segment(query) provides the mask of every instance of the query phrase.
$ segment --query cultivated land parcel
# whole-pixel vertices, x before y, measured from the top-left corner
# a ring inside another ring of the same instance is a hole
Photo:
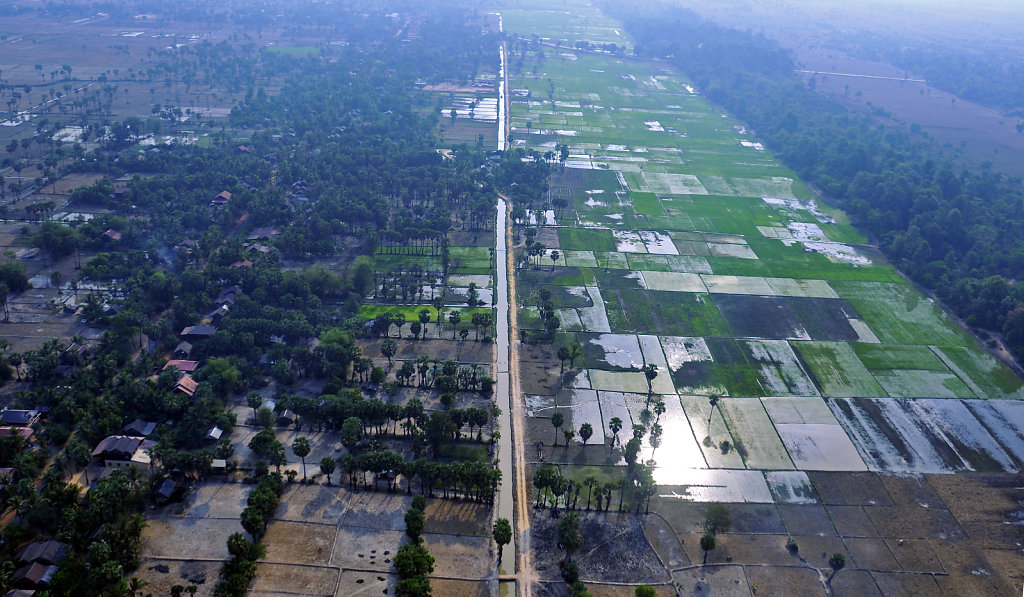
[[[848,568],[832,582],[836,594],[1006,593],[1021,587],[1021,532],[1007,523],[1023,496],[1012,476],[1024,468],[1024,382],[890,267],[841,213],[825,205],[739,123],[706,102],[684,75],[660,63],[572,49],[578,41],[628,43],[616,25],[589,7],[572,5],[563,12],[520,9],[503,15],[506,32],[521,39],[510,43],[511,146],[546,152],[568,145],[564,167],[552,178],[549,200],[566,200],[536,236],[549,250],[539,265],[523,265],[518,274],[519,326],[541,330],[536,293],[547,288],[561,322],[559,345],[576,341],[583,355],[563,376],[551,345],[541,342],[520,345],[522,385],[529,413],[526,443],[533,465],[555,461],[567,477],[580,481],[592,474],[602,481],[623,476],[624,463],[608,423],[616,416],[623,421],[622,444],[635,424],[662,426],[660,442],[645,436],[639,461],[653,460],[658,488],[645,529],[649,545],[660,556],[626,568],[601,550],[623,550],[614,539],[578,561],[585,581],[649,582],[700,594],[824,594],[828,555],[845,553]],[[699,527],[705,502],[732,502],[736,529],[709,558],[714,568],[700,570]],[[589,422],[595,431],[591,444],[566,446],[550,419],[561,412],[568,430]],[[649,388],[640,367],[658,365],[649,403],[664,402],[664,414],[644,413]],[[541,580],[557,580],[558,570],[537,559]],[[800,553],[786,551],[786,536],[795,537]],[[534,535],[544,535],[545,522],[534,521]],[[598,547],[599,533],[582,551]]]

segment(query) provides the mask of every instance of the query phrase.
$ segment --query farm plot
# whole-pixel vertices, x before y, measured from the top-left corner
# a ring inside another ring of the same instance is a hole
[[[760,399],[774,424],[814,424],[829,425],[838,423],[825,401],[818,397],[768,397]]]
[[[618,418],[623,424],[623,429],[628,429],[633,423],[627,403],[630,399],[625,393],[614,391],[598,391],[598,397],[601,410],[602,420],[610,423],[614,418]],[[611,445],[615,438],[606,423],[603,427],[605,438],[605,443]],[[619,440],[625,443],[625,440],[620,433]]]
[[[707,275],[701,277],[709,292],[721,294],[766,295],[776,295],[776,291],[770,286],[765,278],[759,277],[747,277],[720,275]]]
[[[655,421],[664,429],[657,447],[652,446],[649,439],[644,444],[640,457],[641,461],[652,459],[658,463],[658,468],[708,468],[700,446],[678,399],[674,396],[661,396],[666,408],[665,412]]]
[[[1005,365],[983,350],[971,347],[942,347],[932,346],[931,350],[980,398],[1024,398],[1024,382]]]
[[[657,331],[670,335],[689,336],[729,335],[729,329],[725,319],[712,303],[707,294],[625,289],[607,291],[609,303],[607,307],[614,333],[641,333]]]
[[[604,427],[602,420],[597,391],[590,389],[569,389],[557,395],[556,400],[560,410],[564,409],[569,414],[565,429],[573,429],[578,431],[583,424],[589,423],[596,434]]]
[[[922,296],[910,296],[905,300],[869,300],[850,298],[850,303],[883,343],[896,344],[951,346],[972,346],[974,341],[965,331],[961,329],[938,307],[931,301]],[[836,289],[843,296],[843,290]]]
[[[745,464],[748,468],[765,469],[794,469],[793,462],[759,399],[747,398],[728,398],[721,401],[719,406],[734,438],[736,449],[743,455]]]
[[[645,185],[644,189],[659,195],[708,195],[708,191],[701,183],[697,176],[686,174],[678,174],[643,172],[643,178]]]
[[[819,502],[816,492],[806,473],[802,471],[766,471],[765,478],[776,503],[799,505],[814,504]]]
[[[816,396],[818,391],[798,360],[790,345],[786,341],[772,340],[749,340],[739,342],[750,365],[756,369],[760,377],[760,384],[767,394],[775,395]]]
[[[723,257],[741,259],[755,260],[759,258],[754,251],[746,244],[718,243],[707,243],[709,254],[714,257]]]
[[[700,275],[691,273],[641,271],[640,273],[645,283],[646,288],[653,290],[681,292],[702,293],[708,291]]]
[[[705,397],[691,396],[682,396],[680,401],[694,435],[697,439],[705,460],[710,468],[737,469],[745,468],[742,456],[735,448],[735,440],[728,427],[720,409],[712,407],[709,399]]]
[[[726,393],[725,387],[710,386],[716,378],[714,360],[710,349],[704,338],[698,337],[681,337],[663,336],[659,338],[667,361],[667,367],[677,391],[684,395],[689,394],[717,393],[722,394]]]
[[[592,332],[612,332],[606,310],[604,301],[599,288],[596,286],[587,286],[586,290],[593,307],[578,308],[577,311],[581,324],[584,330]]]
[[[870,469],[900,472],[949,472],[955,470],[1001,471],[1014,472],[1018,470],[1013,459],[960,400],[947,400],[865,399],[861,400],[838,399],[829,403],[834,414],[847,431]],[[1013,437],[1009,431],[1001,428],[995,436]],[[999,424],[998,418],[988,418],[990,424]]]
[[[607,252],[616,250],[616,244],[611,230],[603,229],[559,228],[558,232],[560,248],[570,251],[600,251]]]
[[[715,469],[710,470],[692,469],[677,469],[671,470],[658,468],[655,474],[655,480],[659,485],[659,497],[682,499],[694,502],[753,503],[772,503],[773,499],[764,475],[758,471],[731,470]]]
[[[586,267],[595,268],[599,266],[593,251],[587,251],[565,250],[565,262],[570,267]]]
[[[581,334],[580,338],[585,360],[589,368],[598,368],[610,370],[617,370],[632,371],[639,370],[644,364],[644,359],[637,336],[631,335],[607,334]]]
[[[850,322],[860,316],[846,300],[799,297],[784,297],[784,302],[800,321],[805,331],[813,340],[832,341],[855,341],[859,339],[860,335]]]
[[[694,273],[708,273],[712,270],[706,259],[701,257],[668,255],[626,253],[627,267],[632,270],[667,272]]]
[[[796,315],[781,297],[750,296],[733,294],[714,295],[714,302],[736,337],[745,337],[775,339],[810,340],[811,338]]]
[[[646,396],[649,389],[645,375],[639,372],[619,371],[609,371],[597,369],[589,369],[588,372],[593,389],[642,394]],[[675,390],[670,379],[666,376],[659,376],[652,381],[651,387],[654,394],[674,394]]]
[[[677,255],[678,252],[672,241],[671,237],[664,233],[655,231],[643,230],[639,233],[648,253],[662,255]]]
[[[926,370],[897,370],[893,370],[873,372],[874,376],[885,390],[888,395],[894,397],[970,398],[976,397],[967,385],[951,372],[941,372]]]
[[[797,468],[804,470],[849,471],[868,470],[852,442],[839,424],[823,424],[803,423],[801,424],[777,424],[776,429]]]
[[[828,402],[834,414],[846,430],[870,470],[908,473],[912,472],[949,473],[954,469],[933,446],[928,437],[919,427],[916,420],[903,408],[904,404],[892,399],[838,399]]]
[[[963,402],[968,408],[989,431],[996,440],[1020,463],[1024,463],[1024,402],[1015,400],[967,400]]]
[[[860,360],[849,344],[833,342],[794,342],[793,345],[809,368],[810,372],[824,396],[841,397],[866,397],[881,396],[885,394],[883,389]]]

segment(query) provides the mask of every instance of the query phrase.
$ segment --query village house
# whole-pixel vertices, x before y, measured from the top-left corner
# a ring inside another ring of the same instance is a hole
[[[226,190],[224,190],[215,196],[211,201],[211,206],[221,206],[226,204],[231,198],[232,194]]]
[[[93,451],[93,459],[101,461],[107,468],[122,468],[135,467],[141,469],[147,469],[151,464],[151,459],[148,450],[156,445],[156,442],[148,440],[143,437],[118,435],[108,437],[101,441]]]
[[[4,408],[0,413],[0,424],[15,426],[31,426],[38,422],[40,415],[39,411],[34,409],[30,410],[24,410]]]

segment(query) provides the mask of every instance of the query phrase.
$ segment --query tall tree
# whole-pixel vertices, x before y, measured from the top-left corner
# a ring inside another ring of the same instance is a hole
[[[552,425],[555,429],[555,436],[554,445],[558,446],[557,442],[560,428],[564,425],[564,416],[561,412],[556,410],[553,414],[550,421]]]
[[[307,480],[306,474],[305,457],[311,452],[311,446],[307,437],[301,436],[296,437],[292,445],[292,452],[301,459],[303,470],[303,482]]]
[[[326,476],[327,485],[331,485],[331,476],[336,468],[336,460],[330,456],[324,456],[320,462],[320,470]]]
[[[645,408],[649,407],[649,404],[653,390],[653,380],[657,378],[658,374],[658,368],[656,364],[647,364],[642,368],[648,387],[648,394]]]
[[[458,324],[461,322],[461,314],[459,310],[452,310],[448,315],[449,322],[453,325],[453,340],[455,340],[457,328]]]
[[[623,426],[623,421],[618,417],[612,417],[609,423],[609,429],[613,436],[613,441],[611,445],[610,452],[614,447],[619,441],[618,434],[621,430]]]
[[[716,548],[716,535],[707,531],[700,539],[700,548],[703,552],[703,561],[702,565],[706,565],[708,553]]]
[[[498,518],[494,524],[492,532],[493,537],[497,544],[498,548],[498,564],[501,564],[503,552],[503,547],[511,542],[512,536],[512,529],[509,520],[505,518]]]
[[[827,580],[827,584],[830,585],[833,578],[840,570],[844,568],[846,563],[845,556],[841,553],[834,553],[828,560],[829,565],[832,570],[831,574]]]
[[[381,352],[384,357],[388,359],[389,368],[392,364],[392,359],[397,352],[397,343],[394,339],[388,338],[381,343]]]
[[[580,428],[579,434],[585,446],[587,442],[593,434],[593,426],[589,423],[583,423]]]
[[[559,543],[566,552],[565,562],[571,562],[573,553],[581,547],[583,543],[583,538],[579,529],[579,518],[576,512],[569,512],[562,517],[558,524],[558,531]]]
[[[437,332],[438,338],[440,338],[442,329],[442,319],[441,310],[444,306],[444,301],[442,296],[436,296],[432,298],[431,303],[434,308],[436,312]]]

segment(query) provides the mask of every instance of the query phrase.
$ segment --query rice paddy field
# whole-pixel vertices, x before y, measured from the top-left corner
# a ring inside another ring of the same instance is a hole
[[[519,271],[522,326],[542,329],[531,294],[547,287],[562,324],[559,343],[578,342],[583,350],[574,384],[585,391],[585,420],[606,430],[612,416],[628,415],[626,426],[653,422],[644,408],[649,387],[640,369],[649,363],[659,367],[649,391],[668,407],[658,422],[674,439],[653,450],[657,482],[670,486],[693,471],[711,469],[934,472],[1019,470],[1024,464],[1017,451],[1024,439],[1015,418],[1024,406],[1024,382],[930,300],[906,283],[839,211],[824,203],[735,119],[709,104],[685,76],[659,63],[570,49],[579,40],[606,44],[621,39],[621,29],[598,13],[522,9],[502,13],[506,31],[545,43],[519,44],[510,61],[511,145],[543,153],[567,144],[570,154],[553,176],[548,200],[563,198],[568,205],[543,223],[548,257]],[[640,396],[639,409],[623,396]]]

